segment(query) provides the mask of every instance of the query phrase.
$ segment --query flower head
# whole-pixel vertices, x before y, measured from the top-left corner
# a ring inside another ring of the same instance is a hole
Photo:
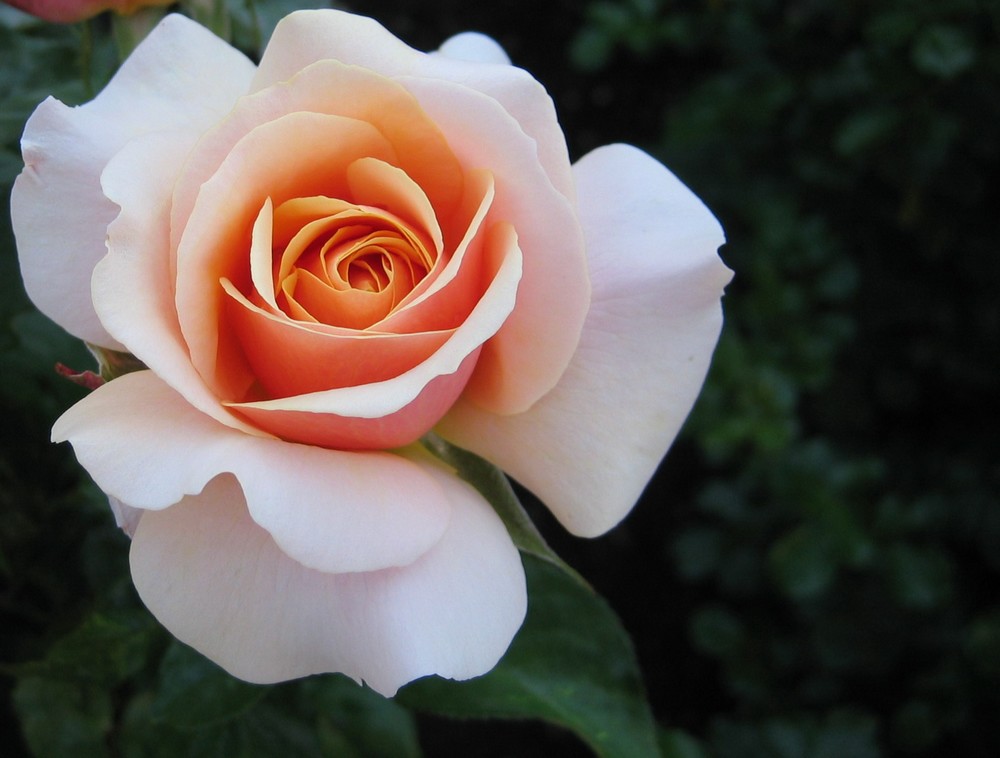
[[[597,535],[614,526],[631,508],[681,425],[702,383],[721,323],[719,296],[730,274],[715,255],[723,233],[701,202],[653,158],[627,145],[602,147],[571,166],[552,102],[541,86],[482,35],[460,35],[430,55],[412,50],[370,19],[334,11],[295,12],[278,25],[259,66],[180,15],[165,18],[94,101],[74,110],[50,98],[31,116],[22,143],[26,166],[12,194],[12,213],[26,287],[37,305],[66,329],[100,348],[130,352],[147,367],[99,387],[56,422],[53,437],[69,441],[133,537],[130,568],[143,601],[172,632],[242,678],[267,683],[323,671],[341,671],[387,694],[422,674],[467,678],[489,670],[504,652],[526,612],[524,578],[517,552],[489,503],[418,444],[429,430],[495,463],[536,493],[574,534]]]

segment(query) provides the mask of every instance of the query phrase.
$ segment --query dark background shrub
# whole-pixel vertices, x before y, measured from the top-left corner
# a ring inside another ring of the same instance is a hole
[[[488,3],[371,0],[341,4],[375,17],[416,47],[431,50],[452,33],[473,27],[493,35],[552,92],[575,158],[607,141],[634,142],[663,160],[712,207],[728,233],[723,256],[736,273],[725,302],[727,321],[707,387],[684,432],[628,521],[595,542],[573,540],[529,501],[547,537],[610,601],[633,636],[666,753],[675,757],[995,756],[1000,748],[1000,463],[992,402],[1000,373],[1000,258],[997,254],[1000,162],[1000,11],[995,3],[825,0],[615,0]],[[164,656],[180,655],[137,603],[127,578],[127,545],[68,449],[48,444],[50,423],[83,392],[52,373],[54,361],[86,368],[86,352],[31,309],[21,289],[9,223],[3,215],[0,262],[0,656],[4,702],[0,730],[78,754],[159,754],[140,738],[157,666]],[[7,187],[20,168],[17,140],[29,111],[49,92],[82,103],[106,79],[114,62],[104,21],[63,29],[4,17],[0,30],[0,178]],[[417,727],[426,754],[529,755],[581,750],[571,737],[540,724],[460,723],[421,716]],[[286,750],[313,725],[307,685],[286,685],[269,698],[264,730]],[[291,6],[272,2],[259,7],[265,23]],[[239,708],[253,709],[257,700],[236,688]],[[92,46],[81,78],[80,41]],[[22,738],[11,736],[11,755],[27,750]],[[46,679],[61,659],[71,673]]]

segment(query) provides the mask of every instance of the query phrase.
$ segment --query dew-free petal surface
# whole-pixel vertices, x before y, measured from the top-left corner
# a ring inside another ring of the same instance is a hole
[[[437,480],[411,461],[385,452],[359,453],[323,449],[248,435],[221,424],[198,411],[149,371],[123,376],[99,388],[67,411],[53,427],[53,441],[70,441],[78,459],[105,493],[132,507],[155,510],[171,508],[186,495],[198,494],[219,473],[232,472],[242,489],[252,518],[296,561],[323,571],[362,571],[408,564],[422,555],[443,536],[452,510]]]
[[[318,11],[298,11],[287,16],[278,24],[263,55],[253,86],[254,91],[288,79],[298,71],[316,61],[331,59],[371,69],[385,76],[411,76],[455,82],[485,94],[499,102],[537,144],[539,160],[555,187],[572,201],[574,190],[565,140],[551,99],[543,87],[530,74],[505,62],[469,62],[457,56],[421,53],[409,47],[372,19],[342,12]]]
[[[233,148],[211,179],[202,186],[194,210],[188,219],[177,250],[176,309],[193,364],[219,397],[240,401],[254,378],[235,340],[220,327],[225,295],[219,281],[226,277],[238,286],[250,284],[250,230],[268,196],[276,207],[290,198],[320,195],[342,196],[347,184],[346,167],[359,156],[391,158],[395,151],[374,126],[356,119],[306,112],[292,113],[259,126],[243,137]]]
[[[438,213],[448,218],[462,194],[462,171],[437,127],[423,113],[413,97],[398,84],[375,72],[333,60],[321,60],[300,70],[290,71],[287,78],[241,99],[230,113],[205,135],[187,165],[176,186],[172,218],[173,230],[172,243],[175,247],[196,202],[202,185],[214,175],[239,141],[259,126],[294,113],[319,113],[353,119],[373,125],[396,150],[396,165],[421,187]]]
[[[580,208],[590,259],[594,296],[577,353],[557,387],[526,413],[513,416],[490,415],[470,403],[460,403],[439,425],[440,434],[494,462],[540,497],[570,532],[583,536],[597,536],[617,524],[633,506],[681,426],[701,388],[722,323],[720,295],[731,274],[715,253],[725,238],[713,215],[676,177],[649,156],[632,147],[615,145],[594,150],[575,165]]]
[[[108,254],[96,266],[92,279],[93,302],[103,324],[134,355],[197,408],[224,423],[252,434],[262,434],[224,409],[192,365],[177,317],[169,267],[169,217],[171,182],[166,180],[187,153],[195,136],[179,130],[152,134],[132,140],[109,164],[101,177],[106,195],[122,206],[119,215],[107,230]]]
[[[236,410],[293,411],[367,419],[380,419],[406,407],[435,379],[448,377],[467,365],[467,359],[502,326],[514,306],[522,268],[522,257],[516,233],[510,225],[498,223],[485,232],[486,254],[490,269],[496,272],[486,292],[464,322],[457,328],[446,342],[425,361],[396,377],[385,381],[265,401],[228,404]]]
[[[26,167],[17,180],[11,198],[12,219],[26,290],[38,308],[72,334],[95,344],[114,349],[123,347],[102,326],[93,309],[88,282],[95,265],[105,254],[105,231],[118,210],[101,192],[100,176],[109,159],[133,138],[163,129],[203,130],[223,116],[247,89],[255,67],[246,57],[194,22],[175,14],[164,19],[133,52],[103,91],[91,102],[73,109],[50,97],[29,118],[21,144]]]
[[[144,603],[175,636],[202,652],[238,677],[252,682],[270,683],[327,671],[340,671],[389,697],[412,679],[434,673],[459,680],[485,673],[497,663],[522,622],[526,608],[526,591],[520,558],[498,517],[473,489],[453,475],[423,463],[424,470],[439,482],[452,513],[446,532],[432,549],[408,567],[336,575],[306,568],[281,551],[267,533],[249,517],[238,485],[229,475],[214,479],[202,493],[166,510],[144,512],[134,537],[130,557],[133,580]]]
[[[514,224],[524,256],[524,268],[515,311],[484,350],[469,389],[472,400],[488,410],[500,413],[523,412],[555,385],[575,351],[589,302],[590,290],[582,232],[572,204],[554,188],[539,164],[535,144],[493,99],[447,81],[403,77],[399,78],[442,129],[453,151],[465,165],[489,167],[495,183],[495,195],[487,220],[502,220]]]
[[[436,52],[445,57],[460,61],[504,65],[511,65],[511,60],[501,45],[495,40],[484,34],[470,31],[457,34],[451,37],[442,44]]]

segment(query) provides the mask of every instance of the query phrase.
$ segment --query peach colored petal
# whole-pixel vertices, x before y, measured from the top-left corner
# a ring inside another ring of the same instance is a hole
[[[431,204],[442,218],[450,218],[462,194],[462,171],[437,127],[427,118],[413,98],[399,85],[370,71],[331,60],[326,60],[289,73],[287,80],[243,98],[226,118],[205,135],[186,166],[175,191],[172,219],[172,246],[176,248],[182,231],[194,207],[201,186],[213,176],[241,139],[258,126],[295,112],[312,112],[343,116],[371,124],[394,146],[399,160],[391,162],[407,174],[426,194]]]
[[[480,351],[477,347],[464,360],[455,372],[432,377],[411,401],[400,409],[382,416],[369,418],[348,413],[343,415],[321,412],[286,410],[282,405],[293,407],[303,403],[301,398],[293,398],[284,404],[279,401],[237,404],[232,406],[263,429],[283,439],[340,450],[383,450],[399,448],[415,442],[430,430],[434,425],[456,402],[474,368]],[[351,390],[390,391],[395,383],[391,380],[338,391],[345,393]]]
[[[27,123],[21,145],[26,166],[17,180],[11,198],[11,213],[26,289],[37,306],[69,332],[92,343],[118,350],[123,346],[106,332],[94,313],[89,284],[94,265],[105,255],[105,230],[117,213],[114,205],[101,191],[100,174],[111,157],[133,138],[159,130],[180,129],[202,130],[225,114],[245,91],[255,68],[244,56],[197,24],[180,16],[168,16],[156,27],[125,62],[104,90],[90,103],[71,109],[51,97],[41,104]]]
[[[515,310],[496,336],[485,346],[469,388],[469,398],[487,410],[498,413],[523,412],[555,385],[575,351],[589,303],[590,291],[582,232],[574,208],[553,186],[539,164],[535,144],[493,99],[448,82],[423,79],[399,78],[446,134],[450,147],[465,165],[489,167],[495,180],[496,194],[488,218],[513,222],[524,257],[524,271]]]
[[[616,145],[598,149],[577,162],[575,170],[594,283],[594,298],[578,351],[558,386],[526,413],[507,417],[490,414],[470,403],[459,403],[437,428],[443,436],[493,461],[540,497],[570,532],[593,537],[613,527],[633,506],[682,424],[701,388],[722,322],[719,298],[731,274],[715,253],[725,239],[718,223],[702,203],[663,166],[634,147]]]
[[[280,312],[275,297],[276,293],[273,260],[273,201],[267,196],[252,226],[249,256],[251,279],[255,292],[274,313]]]
[[[360,205],[379,206],[401,218],[416,230],[427,236],[431,248],[439,255],[444,251],[442,233],[432,205],[424,190],[402,169],[369,157],[356,160],[348,169],[348,181],[352,200]]]
[[[255,128],[234,146],[213,177],[201,187],[196,205],[186,225],[177,250],[176,309],[193,364],[220,398],[242,399],[254,380],[237,343],[218,332],[224,295],[219,280],[227,278],[241,289],[250,282],[249,261],[252,227],[265,200],[270,197],[276,207],[291,197],[318,195],[342,196],[346,190],[346,168],[359,154],[393,160],[394,148],[368,123],[343,117],[304,112],[290,114]]]
[[[316,448],[248,435],[220,424],[196,410],[154,375],[146,371],[125,375],[94,391],[64,414],[53,428],[54,441],[70,441],[80,462],[105,492],[131,507],[156,510],[172,507],[184,496],[196,494],[221,473],[233,473],[243,492],[252,518],[267,531],[292,559],[321,571],[363,571],[409,564],[430,549],[445,531],[451,510],[439,483],[411,461],[383,452],[354,453]]]
[[[239,489],[229,476],[213,480],[201,495],[190,497],[166,511],[145,513],[136,530],[130,557],[133,578],[143,602],[174,635],[240,678],[265,684],[329,671],[342,672],[387,696],[412,679],[435,673],[448,678],[464,679],[484,673],[496,664],[522,622],[526,608],[526,592],[520,559],[498,517],[473,489],[451,475],[429,470],[436,477],[453,513],[444,536],[424,557],[405,568],[363,573],[335,574],[310,570],[286,556],[247,515]]]
[[[396,301],[394,288],[390,286],[378,291],[351,289],[340,290],[333,288],[305,269],[298,269],[293,285],[286,292],[288,297],[295,299],[301,309],[318,322],[359,330],[363,330],[389,313]],[[405,292],[412,288],[412,277],[408,277]]]
[[[380,322],[411,294],[415,283],[425,278],[438,262],[440,246],[431,247],[431,236],[383,207],[356,204],[330,197],[301,197],[288,200],[274,211],[272,248],[278,294],[296,310],[293,318],[355,329],[367,329]],[[276,308],[283,309],[277,295],[261,295],[267,303],[275,300]],[[264,248],[263,243],[255,243],[254,248]]]
[[[448,340],[454,330],[405,334],[328,334],[272,314],[248,300],[227,280],[222,284],[228,296],[224,316],[242,348],[248,364],[269,397],[284,397],[392,379],[426,360]]]
[[[446,55],[429,55],[415,51],[371,19],[343,12],[323,10],[295,12],[287,16],[278,24],[262,57],[253,86],[255,91],[290,78],[298,71],[317,61],[334,60],[367,68],[389,77],[413,76],[454,82],[483,93],[496,100],[520,125],[537,146],[537,157],[556,189],[572,201],[575,193],[565,141],[551,99],[540,84],[525,71],[502,63],[468,62]]]
[[[189,134],[176,131],[155,134],[133,140],[110,161],[102,176],[102,183],[108,198],[121,205],[121,212],[108,228],[108,254],[95,268],[92,281],[94,307],[106,328],[146,365],[197,408],[221,422],[253,434],[263,434],[225,409],[191,365],[187,346],[181,333],[173,300],[167,244],[171,185],[162,178],[184,158],[194,138]]]
[[[270,411],[292,411],[367,419],[380,419],[401,410],[414,401],[434,378],[452,375],[467,363],[466,359],[497,331],[505,321],[514,305],[521,272],[521,255],[513,228],[506,224],[498,223],[486,231],[484,242],[490,266],[495,267],[496,273],[488,289],[468,317],[454,332],[444,345],[425,361],[407,372],[386,381],[266,401],[229,404],[234,410],[245,413],[249,408]]]
[[[442,265],[440,257],[432,272],[407,296],[393,313],[373,326],[380,331],[397,332],[410,332],[419,330],[452,328],[463,321],[481,296],[487,283],[496,273],[498,261],[490,265],[484,252],[482,228],[494,198],[493,176],[490,172],[483,170],[470,171],[466,180],[462,216],[470,219],[461,241]]]

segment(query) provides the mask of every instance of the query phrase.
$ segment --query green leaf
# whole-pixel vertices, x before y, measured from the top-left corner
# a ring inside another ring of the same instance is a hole
[[[993,610],[973,619],[967,631],[966,644],[966,652],[977,672],[986,677],[995,677],[1000,678],[1000,610]]]
[[[314,726],[306,720],[271,707],[268,701],[260,704],[230,722],[209,724],[192,730],[176,728],[152,718],[147,698],[135,698],[125,714],[120,740],[120,754],[125,758],[234,758],[285,758],[290,755],[299,758],[319,758],[330,754],[322,750]]]
[[[720,563],[723,548],[721,532],[717,529],[706,527],[693,527],[679,534],[672,544],[672,551],[679,573],[687,579],[694,580],[702,579],[710,575]]]
[[[570,729],[603,758],[644,758],[658,755],[655,728],[645,698],[631,642],[614,613],[603,600],[553,564],[530,554],[523,556],[529,587],[529,610],[523,627],[500,663],[486,676],[464,682],[451,682],[434,677],[420,680],[404,688],[396,698],[406,706],[458,718],[538,718]]]
[[[99,687],[32,676],[21,680],[14,691],[13,700],[19,715],[24,736],[33,754],[39,758],[63,758],[68,755],[77,758],[102,758],[108,754],[105,744],[105,736],[111,727],[112,705],[108,693]]]
[[[663,758],[709,758],[709,754],[701,742],[683,730],[675,729],[661,729],[659,735],[659,745]]]
[[[160,665],[161,685],[151,706],[151,717],[176,727],[191,729],[231,720],[247,711],[267,694],[268,688],[258,685],[251,685],[236,679],[192,649],[178,642],[173,642]]]
[[[953,566],[947,555],[937,547],[917,547],[909,544],[902,543],[892,546],[888,552],[888,572],[892,588],[899,602],[905,607],[917,609],[930,609],[944,604],[951,597],[953,586]]]
[[[412,714],[397,703],[380,695],[369,688],[358,684],[342,674],[307,679],[302,685],[302,694],[318,712],[319,736],[326,754],[354,758],[419,758],[420,751],[415,721]]]
[[[769,553],[770,570],[776,582],[785,594],[794,599],[804,599],[814,597],[827,590],[835,577],[837,566],[829,541],[823,532],[809,525],[803,525],[781,537],[772,547]]]
[[[23,664],[18,668],[22,674],[69,682],[91,683],[101,687],[113,686],[137,672],[144,664],[156,627],[151,623],[147,614],[140,612],[133,615],[122,615],[111,617],[96,613],[87,618],[78,628],[55,643],[42,661]]]
[[[830,714],[821,725],[810,754],[814,758],[842,758],[847,755],[853,758],[879,758],[880,754],[876,739],[876,721],[869,716],[848,711],[837,711]]]
[[[475,454],[451,444],[434,434],[429,434],[422,440],[425,447],[436,456],[454,468],[460,477],[474,486],[493,507],[503,522],[514,543],[520,551],[552,564],[571,577],[582,586],[589,588],[589,583],[567,564],[549,547],[523,507],[502,470]]]
[[[847,157],[854,156],[882,144],[891,137],[900,120],[900,111],[890,107],[881,106],[854,113],[841,125],[835,136],[834,144],[838,154]]]
[[[936,25],[923,30],[916,38],[912,52],[912,60],[916,68],[923,72],[942,79],[951,79],[971,67],[975,61],[976,50],[972,41],[962,30],[951,26]]]
[[[693,643],[704,652],[718,658],[731,658],[742,649],[746,636],[746,632],[742,623],[734,614],[721,606],[710,606],[700,609],[692,618],[690,624],[690,632]]]

